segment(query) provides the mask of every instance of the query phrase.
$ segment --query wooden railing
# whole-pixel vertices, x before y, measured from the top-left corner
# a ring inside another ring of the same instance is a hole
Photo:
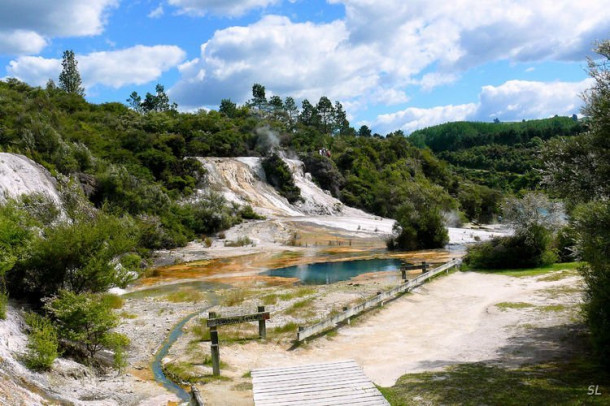
[[[443,272],[447,272],[452,268],[459,266],[462,261],[458,259],[455,259],[405,282],[390,290],[379,293],[374,297],[354,307],[348,308],[339,314],[328,318],[308,327],[299,327],[297,335],[297,342],[303,341],[310,337],[315,336],[327,330],[334,328],[340,323],[347,321],[352,317],[360,314],[393,298],[400,294],[407,292],[421,285],[429,279]]]

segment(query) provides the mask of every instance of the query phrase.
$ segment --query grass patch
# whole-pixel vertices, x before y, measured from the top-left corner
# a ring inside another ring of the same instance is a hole
[[[392,388],[379,388],[392,406],[398,406],[418,404],[469,405],[581,405],[590,404],[595,405],[610,404],[610,389],[608,375],[590,360],[577,359],[567,363],[553,363],[537,365],[511,370],[479,363],[471,363],[452,366],[441,372],[431,372],[403,375]],[[590,385],[599,385],[598,390],[602,396],[588,396]]]
[[[301,300],[296,302],[291,306],[283,312],[287,315],[293,315],[293,316],[306,310],[308,314],[310,311],[309,307],[313,301],[313,298],[309,298],[307,299]]]
[[[169,377],[172,381],[184,384],[204,383],[216,380],[229,381],[232,379],[225,376],[214,376],[210,373],[202,373],[199,366],[203,364],[196,365],[189,362],[179,361],[181,362],[174,362],[163,365],[163,370],[167,377]],[[223,368],[223,364],[221,360],[221,369]],[[211,361],[209,365],[211,366]]]
[[[115,294],[104,294],[102,299],[104,304],[108,305],[111,309],[119,309],[123,307],[124,303],[124,299],[121,297]]]
[[[564,305],[560,304],[555,304],[557,305],[553,305],[539,306],[538,309],[544,312],[558,312],[566,310],[568,308]]]
[[[294,322],[290,322],[281,326],[272,328],[270,332],[274,335],[277,335],[296,332],[298,329],[298,324]]]
[[[165,300],[175,303],[188,302],[197,303],[205,298],[205,294],[197,290],[191,289],[186,289],[184,290],[180,290],[169,294],[165,296]]]
[[[473,271],[485,273],[496,274],[508,276],[521,277],[544,275],[545,274],[556,271],[575,270],[585,263],[581,262],[572,262],[570,263],[559,263],[535,268],[515,269],[492,270],[478,269],[474,269],[469,267],[465,264],[462,265],[462,271]]]
[[[518,309],[534,307],[534,305],[528,303],[520,302],[501,302],[496,304],[496,307],[500,308],[501,310],[514,309]]]
[[[188,330],[196,337],[197,341],[208,341],[211,339],[209,329],[207,326],[207,318],[200,318],[194,323],[192,325]]]
[[[248,382],[243,382],[233,386],[231,389],[234,391],[247,391],[252,390],[253,386],[252,383]]]
[[[122,318],[127,319],[134,319],[138,317],[136,314],[131,313],[124,311],[123,311],[118,315]]]
[[[262,303],[265,305],[275,305],[277,302],[279,298],[279,295],[277,294],[267,294],[261,298]]]
[[[564,270],[556,272],[554,272],[548,275],[538,278],[538,281],[549,282],[559,281],[560,280],[577,274],[576,270],[572,270]]]
[[[245,373],[242,376],[242,378],[251,378],[252,376],[252,375],[251,371],[249,371]]]
[[[242,289],[233,289],[226,291],[223,295],[221,302],[223,306],[228,306],[228,307],[240,305],[251,296],[252,296],[252,292],[250,290]]]
[[[254,246],[253,242],[249,237],[245,236],[244,237],[240,237],[235,241],[225,241],[224,245],[226,246],[224,247],[242,247],[247,245],[251,245]]]

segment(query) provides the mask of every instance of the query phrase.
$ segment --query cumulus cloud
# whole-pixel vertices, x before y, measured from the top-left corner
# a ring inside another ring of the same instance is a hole
[[[98,85],[102,85],[117,88],[132,84],[139,85],[158,79],[163,72],[179,65],[185,59],[185,53],[180,47],[163,45],[151,46],[137,46],[115,51],[91,53],[87,55],[77,55],[78,66],[84,85],[88,88]],[[11,61],[7,69],[8,75],[34,85],[44,85],[51,78],[57,78],[61,70],[61,60],[28,56],[24,56]]]
[[[379,115],[371,126],[377,132],[384,134],[400,129],[408,134],[415,130],[446,122],[461,121],[471,118],[476,112],[478,107],[476,103],[468,104],[439,106],[431,108],[420,108],[410,107],[394,113]]]
[[[35,54],[41,51],[47,44],[47,40],[39,34],[33,31],[17,29],[19,30],[7,31],[0,31],[0,54]]]
[[[182,78],[171,90],[172,97],[182,106],[214,105],[222,98],[230,97],[236,101],[242,102],[250,97],[250,89],[253,83],[262,83],[275,93],[300,98],[310,98],[313,102],[323,95],[336,99],[350,99],[369,91],[387,88],[383,84],[373,56],[368,50],[355,48],[346,43],[348,33],[342,20],[326,24],[302,23],[292,23],[288,18],[279,16],[267,16],[256,23],[246,27],[232,27],[216,32],[210,40],[201,46],[201,56],[180,67]]]
[[[506,0],[443,2],[391,0],[327,0],[332,3],[345,5],[345,18],[328,23],[312,23],[292,22],[287,17],[267,16],[248,26],[232,27],[217,31],[214,36],[201,46],[201,54],[182,67],[180,80],[170,91],[181,106],[216,106],[222,98],[229,97],[240,103],[250,97],[249,89],[253,83],[261,83],[277,94],[316,100],[323,95],[363,109],[376,104],[389,105],[403,103],[409,99],[408,86],[415,85],[427,90],[452,83],[471,67],[499,60],[519,61],[582,60],[589,52],[594,38],[604,38],[610,28],[610,9],[596,0],[583,0],[578,7],[566,0],[532,2],[528,0]],[[265,7],[271,0],[247,1],[171,0],[172,4],[182,7],[183,11],[197,14],[214,11],[216,7],[246,9],[250,7]]]
[[[377,132],[386,133],[399,129],[407,133],[422,128],[447,122],[467,120],[490,121],[495,118],[505,121],[519,121],[523,119],[532,119],[550,117],[556,115],[570,115],[578,112],[582,104],[580,94],[592,85],[592,79],[586,79],[579,82],[560,82],[508,81],[499,86],[484,86],[479,95],[479,102],[459,105],[449,105],[430,108],[416,108],[412,107],[392,113],[380,115],[371,125]]]
[[[0,1],[0,49],[0,54],[30,54],[39,52],[47,43],[49,38],[56,37],[99,35],[103,30],[108,10],[118,5],[118,0],[56,0],[50,1],[23,0],[19,1]]]
[[[169,0],[169,4],[179,8],[181,14],[182,13],[197,16],[201,16],[206,14],[210,14],[235,17],[240,16],[253,9],[263,8],[278,3],[282,0]]]
[[[542,82],[515,80],[509,81],[499,86],[484,86],[479,97],[479,106],[476,118],[488,121],[496,117],[503,121],[512,121],[552,116],[556,114],[563,115],[570,115],[578,112],[583,103],[580,97],[581,93],[592,85],[592,79],[588,79],[578,82]]]

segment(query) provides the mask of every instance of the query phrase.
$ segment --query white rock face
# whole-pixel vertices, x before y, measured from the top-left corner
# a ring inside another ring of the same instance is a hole
[[[291,204],[270,185],[266,181],[260,158],[254,157],[240,157],[238,158],[198,158],[208,172],[207,181],[209,188],[222,194],[227,200],[241,204],[249,204],[259,213],[266,216],[295,217],[313,215],[340,215],[344,216],[373,217],[360,210],[344,206],[339,200],[317,186],[311,179],[311,175],[304,172],[304,164],[300,160],[284,159],[291,170],[296,185],[301,190],[302,202]]]
[[[25,194],[42,193],[48,196],[61,208],[61,200],[57,190],[57,182],[45,168],[25,156],[8,153],[0,153],[0,204],[6,203],[7,198],[16,198]]]

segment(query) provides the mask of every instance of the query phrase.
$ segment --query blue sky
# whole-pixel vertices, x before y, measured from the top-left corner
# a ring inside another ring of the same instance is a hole
[[[529,0],[456,0],[451,2],[422,0],[90,0],[3,0],[0,4],[0,77],[15,77],[34,85],[44,85],[50,77],[57,80],[63,50],[74,49],[90,102],[124,101],[132,91],[153,92],[156,82],[164,85],[170,96],[185,111],[216,107],[223,97],[243,104],[250,96],[252,83],[265,84],[268,95],[292,96],[300,101],[306,98],[315,103],[322,95],[342,102],[354,127],[365,123],[381,134],[400,129],[407,132],[431,125],[454,120],[511,121],[577,113],[582,103],[579,96],[590,84],[585,67],[595,41],[605,39],[610,31],[610,9],[605,1]]]

